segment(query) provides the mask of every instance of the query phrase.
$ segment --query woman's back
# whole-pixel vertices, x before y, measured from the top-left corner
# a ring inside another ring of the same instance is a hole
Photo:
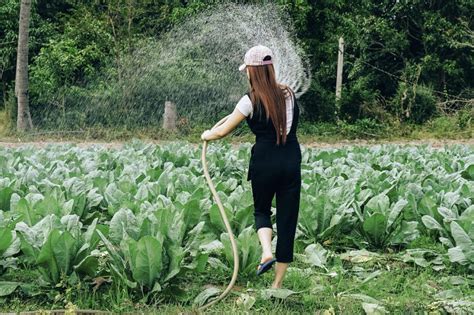
[[[266,112],[265,107],[258,104],[253,105],[250,100],[250,96],[248,92],[239,102],[236,107],[247,117],[246,120],[249,127],[256,136],[256,142],[272,142],[276,144],[276,131],[271,119],[266,120]],[[286,132],[287,136],[286,143],[293,142],[298,142],[296,132],[299,119],[299,108],[293,93],[289,88],[284,89],[286,109]]]

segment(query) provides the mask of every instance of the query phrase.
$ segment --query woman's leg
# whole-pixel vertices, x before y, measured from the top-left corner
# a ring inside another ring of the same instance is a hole
[[[285,275],[289,263],[293,261],[293,256],[294,242],[298,218],[300,202],[301,182],[301,171],[298,164],[290,166],[284,177],[285,184],[276,189],[276,213],[277,235],[276,258],[277,262],[276,267],[275,279],[272,287],[281,287],[283,279]]]
[[[277,235],[276,256],[277,262],[285,263],[289,263],[293,261],[293,256],[294,242],[299,212],[300,194],[300,186],[297,184],[288,189],[281,191],[277,191],[276,198],[276,215]]]
[[[271,211],[271,205],[275,192],[269,176],[263,176],[262,175],[252,178],[251,182],[252,186],[254,205],[255,228],[257,232],[262,248],[262,254],[261,263],[269,260],[273,257],[271,247],[272,234]]]
[[[259,229],[258,229],[257,233],[262,247],[262,254],[261,263],[265,262],[273,258],[271,247],[272,233],[272,229],[267,227],[263,227]]]
[[[289,263],[283,263],[277,262],[276,264],[275,273],[275,277],[274,281],[272,285],[272,288],[281,288],[282,286],[282,282],[284,278],[286,271],[289,265]]]

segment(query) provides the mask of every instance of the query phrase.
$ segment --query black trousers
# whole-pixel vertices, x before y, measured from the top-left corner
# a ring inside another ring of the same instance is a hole
[[[249,174],[248,178],[251,182],[253,195],[255,212],[254,213],[256,230],[265,227],[272,228],[271,217],[271,208],[273,197],[276,196],[276,211],[277,243],[275,255],[277,262],[283,262],[288,263],[293,261],[293,256],[294,242],[299,210],[301,185],[301,150],[298,142],[287,143],[285,146],[277,146],[272,143],[259,143],[257,142],[252,149],[252,154],[249,167]]]

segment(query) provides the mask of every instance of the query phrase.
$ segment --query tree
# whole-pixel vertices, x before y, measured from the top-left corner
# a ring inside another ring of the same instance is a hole
[[[32,129],[33,127],[29,109],[28,96],[29,91],[28,80],[28,43],[29,23],[31,7],[31,0],[21,0],[19,26],[19,31],[17,55],[17,63],[15,85],[15,94],[18,100],[17,131],[24,131],[28,128]]]

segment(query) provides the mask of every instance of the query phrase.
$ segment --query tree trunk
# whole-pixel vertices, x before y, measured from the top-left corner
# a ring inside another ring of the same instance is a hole
[[[15,94],[17,98],[18,107],[17,126],[17,131],[24,131],[28,128],[32,129],[33,127],[29,110],[29,105],[28,92],[29,88],[28,83],[28,43],[29,23],[31,7],[31,0],[21,0],[19,26],[18,46],[17,53],[16,78],[15,81]]]

